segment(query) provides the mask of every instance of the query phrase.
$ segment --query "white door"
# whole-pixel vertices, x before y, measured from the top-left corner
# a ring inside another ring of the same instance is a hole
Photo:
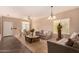
[[[3,36],[6,36],[13,35],[12,31],[13,25],[13,24],[14,23],[10,22],[5,21],[4,23],[3,21]]]

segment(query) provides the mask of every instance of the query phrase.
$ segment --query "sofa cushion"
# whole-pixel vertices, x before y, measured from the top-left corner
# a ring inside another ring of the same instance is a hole
[[[79,41],[79,34],[77,34],[76,39],[76,41]]]
[[[56,42],[63,45],[66,45],[66,42],[68,42],[68,39],[67,38],[63,38],[60,40]]]

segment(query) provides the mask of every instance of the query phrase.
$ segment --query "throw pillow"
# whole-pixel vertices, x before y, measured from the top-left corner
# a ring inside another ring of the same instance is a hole
[[[76,41],[79,41],[79,33],[76,38]]]
[[[71,40],[76,41],[77,39],[78,33],[75,32],[73,33],[72,34],[70,37]]]
[[[77,35],[77,33],[75,32],[71,34],[70,39],[74,39]]]
[[[74,42],[73,40],[69,38],[67,42],[66,41],[66,45],[71,46],[73,46]]]

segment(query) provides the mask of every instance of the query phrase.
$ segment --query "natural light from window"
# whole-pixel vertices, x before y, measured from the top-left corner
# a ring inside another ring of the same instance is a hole
[[[70,19],[68,18],[64,18],[66,19],[58,19],[53,21],[53,33],[56,34],[57,34],[57,26],[59,23],[60,22],[62,26],[62,34],[69,34],[69,27]]]
[[[28,26],[30,26],[29,22],[22,22],[22,33],[25,29],[26,30],[28,31],[30,27]]]

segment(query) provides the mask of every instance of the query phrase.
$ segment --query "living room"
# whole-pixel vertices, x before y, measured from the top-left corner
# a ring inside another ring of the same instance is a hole
[[[22,7],[18,6],[14,7],[15,6],[10,7],[12,6],[7,7],[9,6],[3,7],[5,6],[1,7],[0,8],[0,13],[1,11],[0,16],[1,14],[0,21],[0,26],[1,40],[0,38],[1,42],[5,40],[4,39],[5,37],[9,37],[11,38],[12,36],[17,38],[20,43],[25,47],[29,50],[28,51],[30,50],[29,54],[30,52],[39,53],[45,53],[52,52],[50,53],[55,52],[56,54],[56,50],[58,52],[69,52],[68,50],[72,50],[70,52],[79,52],[78,48],[76,45],[75,50],[73,47],[65,46],[63,47],[68,47],[63,49],[64,51],[61,51],[61,48],[58,48],[59,46],[56,48],[56,44],[53,48],[52,46],[54,46],[49,42],[52,42],[62,46],[64,46],[60,44],[64,44],[64,42],[68,40],[65,39],[69,39],[73,36],[76,37],[79,33],[79,25],[78,27],[79,19],[78,21],[79,17],[78,18],[79,14],[79,7],[77,6],[23,6],[25,7],[21,6]],[[62,27],[61,34],[60,34],[62,38],[61,39],[57,41],[58,36],[57,27],[57,25],[60,23]],[[3,51],[6,52],[11,52],[9,48],[6,49],[6,46],[5,48],[1,48],[0,51],[1,49],[3,53]],[[50,15],[51,16],[55,18],[51,18],[49,19]],[[5,44],[9,42],[8,40],[4,45],[5,47]],[[31,35],[34,35],[34,37],[29,36]],[[77,43],[74,43],[78,45],[78,41]],[[63,40],[63,42],[60,42],[61,41]],[[15,45],[16,47],[17,42]],[[67,51],[65,51],[66,48]],[[69,45],[71,45],[70,43]],[[32,42],[33,41],[35,42]],[[7,51],[4,51],[5,50]]]

